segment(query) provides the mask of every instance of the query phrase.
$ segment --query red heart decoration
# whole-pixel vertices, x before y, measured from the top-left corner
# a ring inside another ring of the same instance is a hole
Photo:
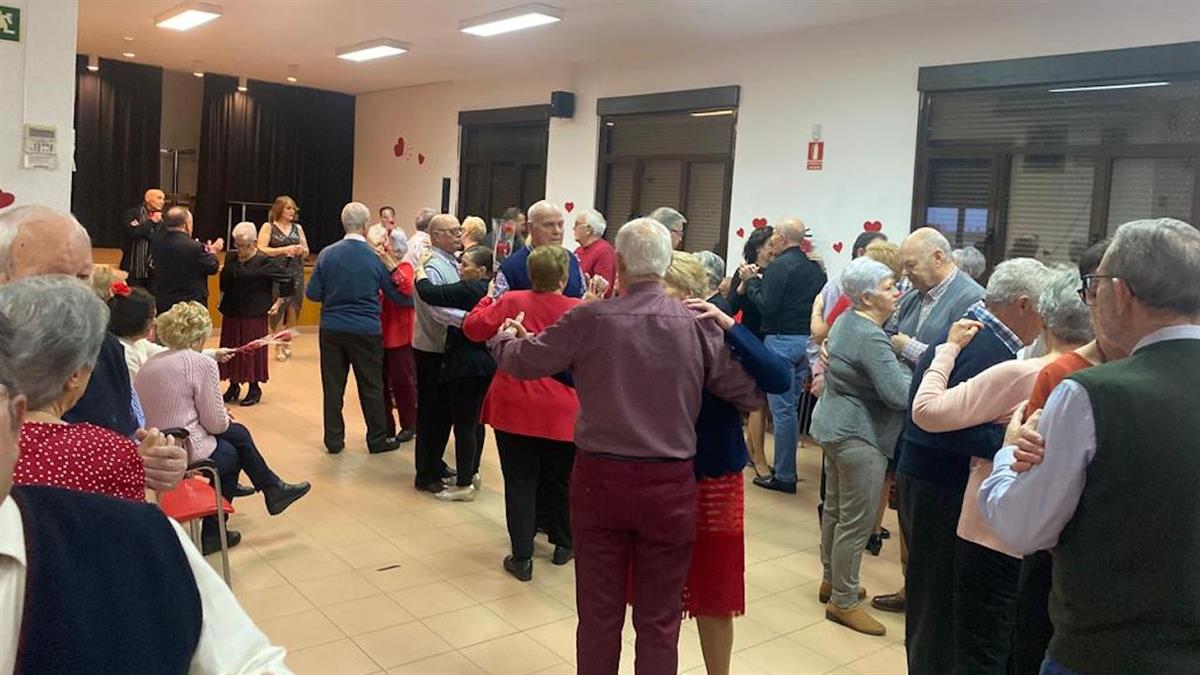
[[[564,207],[567,213],[570,213],[573,209],[575,205],[573,201],[567,201],[569,202],[565,202]]]
[[[838,242],[833,243],[832,248],[838,253],[842,252],[844,247],[843,242]]]
[[[403,137],[399,137],[396,142],[393,149],[395,157],[400,157],[404,155],[405,146],[405,142]]]
[[[744,228],[738,228],[735,233],[737,237],[742,238],[746,235],[745,234]]]
[[[1,189],[0,190],[0,209],[6,208],[11,205],[15,202],[15,195],[11,193],[8,193]]]
[[[880,232],[882,229],[882,223],[879,221],[868,221],[863,224],[864,231],[871,232]]]
[[[423,165],[425,161],[425,157],[424,155],[419,153],[418,156],[418,161],[419,165]]]
[[[766,218],[759,217],[752,220],[752,225],[754,229],[762,229],[767,226],[768,222]]]

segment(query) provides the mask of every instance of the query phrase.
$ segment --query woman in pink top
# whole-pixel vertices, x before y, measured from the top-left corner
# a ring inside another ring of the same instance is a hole
[[[244,470],[257,491],[262,491],[269,514],[277,515],[310,490],[309,482],[286,484],[268,467],[246,427],[233,421],[225,407],[220,388],[217,363],[199,352],[213,327],[208,309],[194,301],[177,304],[156,318],[157,338],[168,350],[153,357],[142,366],[133,384],[142,402],[148,425],[164,430],[182,428],[190,442],[190,463],[209,458],[217,465],[223,496],[232,501],[238,486],[238,474]],[[215,518],[206,518],[204,524],[202,542],[205,555],[220,548]],[[227,529],[228,544],[232,547],[240,541],[240,533]]]

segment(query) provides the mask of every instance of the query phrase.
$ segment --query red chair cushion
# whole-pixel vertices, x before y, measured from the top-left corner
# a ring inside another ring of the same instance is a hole
[[[198,518],[217,515],[216,495],[212,487],[205,481],[195,478],[184,478],[176,489],[160,494],[159,507],[164,513],[176,521],[183,523]],[[221,498],[222,509],[227,515],[235,512],[229,501]]]

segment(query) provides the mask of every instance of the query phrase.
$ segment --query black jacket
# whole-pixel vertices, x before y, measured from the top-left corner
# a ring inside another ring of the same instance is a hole
[[[155,273],[153,288],[158,311],[165,312],[178,302],[194,301],[207,305],[208,291],[207,277],[218,272],[218,262],[216,256],[206,250],[203,244],[193,239],[185,232],[178,230],[167,230],[152,242],[151,249],[155,264]]]
[[[118,268],[127,272],[142,271],[144,275],[137,275],[139,279],[149,277],[153,269],[153,263],[148,246],[163,232],[161,225],[151,220],[148,211],[144,205],[140,205],[125,212],[122,222],[124,234],[122,245],[122,256]],[[137,260],[142,257],[146,259]],[[144,242],[145,246],[140,245]]]
[[[740,269],[733,275],[730,288],[726,300],[733,313],[742,312],[741,323],[761,341],[764,337],[762,329],[762,316],[757,306],[749,300],[747,294],[739,294],[737,290],[741,282]]]
[[[827,277],[818,264],[809,259],[799,247],[790,247],[783,252],[765,269],[762,280],[754,279],[748,283],[747,297],[761,313],[763,333],[767,335],[810,335],[811,314],[814,300],[826,283]]]
[[[224,266],[219,276],[219,287],[222,294],[219,309],[222,315],[237,318],[260,318],[266,316],[274,300],[274,285],[278,284],[280,297],[290,297],[295,289],[295,278],[277,258],[271,258],[259,252],[242,262],[234,251],[226,255]]]
[[[441,380],[448,381],[470,377],[491,378],[494,374],[496,365],[485,343],[474,343],[465,337],[460,328],[448,327]],[[421,299],[429,305],[459,309],[470,311],[487,293],[488,283],[486,279],[469,280],[443,285],[435,285],[430,280],[422,278],[416,282],[415,287]]]

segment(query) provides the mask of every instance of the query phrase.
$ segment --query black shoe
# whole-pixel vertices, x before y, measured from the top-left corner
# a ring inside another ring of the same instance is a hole
[[[406,443],[412,441],[416,435],[416,431],[409,429],[404,429],[394,436],[399,443]]]
[[[239,400],[241,396],[241,388],[240,384],[231,383],[223,396],[224,402],[229,403],[235,402]]]
[[[374,448],[369,448],[369,454],[378,454],[390,452],[396,450],[400,447],[400,441],[394,437],[388,437],[382,445]]]
[[[773,476],[766,478],[755,478],[753,483],[758,486],[770,490],[782,492],[789,494],[795,494],[797,490],[796,483],[789,483],[781,481]]]
[[[871,606],[878,610],[897,613],[903,613],[906,609],[906,596],[902,593],[884,595],[876,596],[871,601]]]
[[[419,482],[415,483],[415,486],[418,491],[423,491],[437,494],[446,488],[441,479],[429,482]]]
[[[558,566],[565,565],[575,557],[575,553],[573,547],[559,545],[555,547],[552,558],[552,563]]]
[[[258,404],[261,400],[262,396],[262,392],[259,386],[253,384],[249,387],[246,398],[241,401],[240,405],[244,407],[252,406]]]
[[[272,516],[280,514],[294,502],[302,497],[310,491],[311,485],[307,481],[291,484],[282,482],[278,485],[265,489],[263,493],[268,512]]]
[[[326,449],[328,454],[340,454],[344,449],[344,444],[333,446],[326,444]]]
[[[255,487],[238,484],[233,493],[233,497],[249,497],[257,492]]]
[[[444,466],[441,475],[441,479],[451,479],[457,477],[457,471],[447,466]]]
[[[868,552],[875,556],[879,556],[882,548],[883,542],[882,538],[878,535],[874,534],[869,537],[865,547]]]
[[[218,533],[211,536],[206,536],[202,537],[202,554],[206,556],[221,551],[220,541]],[[226,537],[227,547],[231,549],[237,546],[241,540],[241,535],[238,531],[226,529]]]
[[[503,566],[506,571],[520,581],[525,582],[529,582],[532,577],[532,559],[517,559],[510,555],[505,558],[503,562]]]
[[[878,535],[880,539],[889,539],[891,535],[890,531],[886,528],[881,527],[879,531]]]

